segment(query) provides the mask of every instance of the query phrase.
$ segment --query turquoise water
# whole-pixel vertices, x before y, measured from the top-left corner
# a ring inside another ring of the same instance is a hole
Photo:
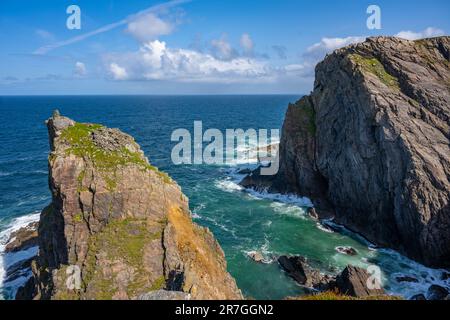
[[[47,166],[48,140],[44,120],[50,116],[53,109],[58,108],[62,114],[81,122],[95,122],[120,129],[134,136],[154,165],[167,172],[176,180],[190,200],[190,205],[195,222],[210,228],[220,243],[226,255],[229,271],[236,279],[245,296],[257,299],[278,299],[288,296],[302,294],[306,291],[283,273],[276,263],[266,264],[255,263],[247,257],[248,252],[261,251],[268,261],[277,255],[294,254],[307,257],[312,265],[327,273],[336,273],[349,264],[364,266],[375,265],[381,267],[385,288],[391,293],[400,294],[406,297],[425,291],[430,284],[450,285],[439,280],[441,271],[426,268],[390,250],[374,250],[361,238],[343,229],[339,232],[334,232],[306,216],[305,205],[309,205],[307,199],[259,194],[240,189],[236,182],[241,178],[236,173],[242,166],[173,165],[170,160],[171,149],[175,145],[170,140],[171,131],[180,128],[192,130],[194,121],[202,120],[204,129],[211,128],[273,129],[281,127],[287,105],[297,100],[300,96],[122,96],[116,97],[100,96],[68,97],[0,97],[0,143],[2,147],[0,155],[0,275],[5,264],[10,264],[20,258],[2,255],[2,248],[12,228],[29,220],[31,214],[40,210],[50,201],[47,180]],[[421,281],[417,284],[395,282],[395,277],[404,274],[413,275]],[[4,283],[0,286],[5,298],[10,298],[14,289],[23,279],[15,283]],[[337,246],[350,246],[358,250],[358,256],[351,257],[337,252]]]

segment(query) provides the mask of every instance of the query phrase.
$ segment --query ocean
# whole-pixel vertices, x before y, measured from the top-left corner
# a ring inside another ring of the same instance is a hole
[[[190,199],[190,206],[195,222],[211,229],[225,252],[229,271],[246,297],[257,299],[279,299],[306,293],[307,289],[298,285],[281,270],[276,262],[263,264],[252,261],[247,255],[253,251],[260,251],[268,260],[280,255],[301,255],[307,257],[311,265],[331,274],[339,272],[348,264],[366,267],[373,264],[381,269],[383,285],[387,292],[408,298],[415,294],[424,293],[431,284],[439,284],[450,288],[450,282],[439,280],[443,271],[427,268],[391,250],[376,248],[359,236],[329,222],[328,226],[317,222],[307,216],[306,207],[310,204],[309,199],[291,196],[261,194],[243,189],[237,184],[243,176],[237,173],[245,166],[238,161],[233,165],[174,165],[171,161],[171,150],[176,143],[170,141],[172,131],[179,128],[193,129],[194,121],[202,121],[204,130],[209,128],[226,129],[280,129],[288,103],[296,101],[301,96],[283,95],[240,95],[236,96],[62,96],[0,97],[0,295],[5,299],[11,299],[18,285],[24,282],[27,275],[8,283],[3,281],[6,267],[35,253],[36,247],[22,254],[4,254],[4,248],[11,233],[22,225],[38,219],[39,213],[51,199],[48,187],[47,158],[49,149],[47,132],[44,122],[56,108],[64,115],[80,122],[93,122],[120,129],[132,135],[141,146],[151,163],[172,176]],[[355,248],[359,255],[349,256],[338,252],[337,248],[347,246]],[[416,277],[418,283],[398,282],[396,278],[405,275]]]

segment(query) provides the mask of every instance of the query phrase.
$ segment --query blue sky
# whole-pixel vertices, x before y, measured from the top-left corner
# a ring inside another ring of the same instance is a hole
[[[291,0],[207,0],[177,1],[61,0],[1,0],[0,5],[0,95],[73,94],[213,94],[308,93],[312,88],[314,66],[326,53],[344,45],[363,40],[366,36],[395,35],[410,39],[450,34],[450,2],[446,0],[413,1],[349,0],[338,1],[322,0],[309,1]],[[366,10],[373,3],[381,8],[382,30],[369,30],[366,25],[367,15]],[[73,3],[81,8],[81,30],[68,30],[66,8]]]

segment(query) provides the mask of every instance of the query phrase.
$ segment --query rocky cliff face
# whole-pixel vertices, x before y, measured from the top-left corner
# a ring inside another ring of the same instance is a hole
[[[42,211],[38,230],[39,255],[32,265],[33,277],[18,293],[19,298],[52,299],[139,299],[154,291],[166,290],[187,293],[178,295],[192,299],[238,299],[242,297],[232,277],[227,273],[224,253],[208,229],[198,226],[191,221],[187,199],[173,180],[150,164],[132,137],[116,129],[110,129],[100,125],[79,123],[55,113],[47,122],[50,138],[51,152],[49,158],[49,183],[53,199],[51,204]],[[76,277],[79,271],[80,276],[79,289]]]
[[[317,65],[314,91],[293,105],[289,106],[284,124],[280,149],[280,170],[278,176],[268,179],[255,174],[243,180],[243,185],[256,188],[265,187],[272,191],[293,192],[312,197],[322,208],[334,210],[336,220],[378,244],[396,249],[412,258],[431,266],[450,267],[450,98],[450,37],[443,37],[414,41],[388,37],[368,38],[364,43],[337,50]]]

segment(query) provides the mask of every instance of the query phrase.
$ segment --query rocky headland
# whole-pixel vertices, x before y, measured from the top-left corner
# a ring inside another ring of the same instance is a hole
[[[227,271],[224,253],[210,231],[192,222],[187,199],[177,184],[167,175],[151,165],[132,137],[118,130],[95,124],[78,123],[56,112],[47,122],[51,151],[49,157],[49,184],[53,200],[41,213],[37,235],[32,227],[22,231],[15,244],[10,244],[10,251],[37,244],[39,248],[39,255],[21,267],[31,266],[32,276],[25,285],[18,290],[16,298],[23,299],[241,299],[242,295],[234,280]]]
[[[428,266],[450,268],[450,37],[442,37],[413,41],[390,37],[376,37],[335,51],[317,65],[314,91],[294,104],[289,105],[283,126],[280,147],[280,171],[275,177],[259,176],[259,169],[249,175],[240,183],[245,187],[272,192],[293,193],[310,197],[313,201],[318,216],[334,216],[335,221],[362,235],[375,244],[394,249]]]

